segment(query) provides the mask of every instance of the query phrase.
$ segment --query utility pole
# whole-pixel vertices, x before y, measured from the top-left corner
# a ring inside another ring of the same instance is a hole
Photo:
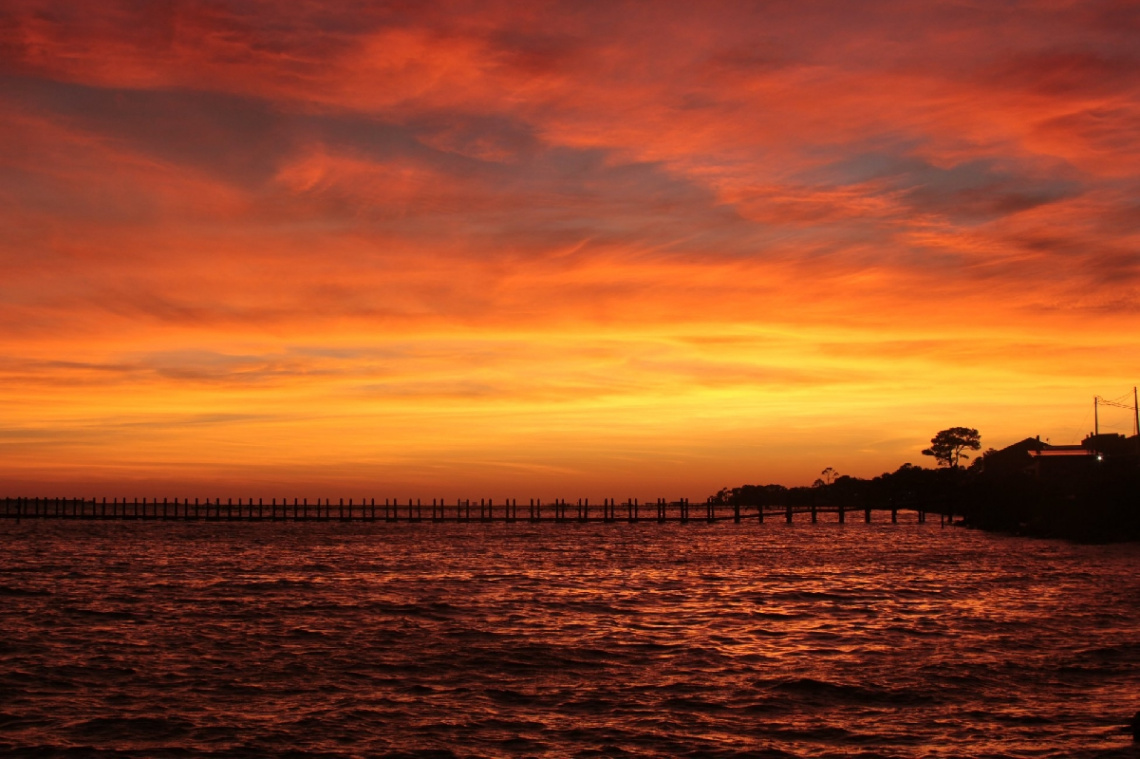
[[[1137,388],[1138,387],[1134,386],[1134,404],[1133,408],[1134,414],[1134,421],[1136,432],[1138,454],[1140,454],[1140,401],[1138,401]]]
[[[1099,436],[1099,418],[1098,405],[1099,397],[1094,395],[1094,436]]]

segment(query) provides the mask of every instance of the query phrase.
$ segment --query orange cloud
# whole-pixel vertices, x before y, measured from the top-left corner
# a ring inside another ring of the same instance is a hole
[[[1135,18],[1126,5],[1057,3],[1025,9],[940,3],[800,4],[763,9],[733,3],[531,7],[458,3],[441,10],[349,4],[108,3],[72,8],[21,0],[6,7],[0,98],[0,350],[2,478],[14,492],[130,486],[152,495],[210,487],[229,491],[461,496],[699,496],[745,481],[809,482],[823,465],[866,476],[911,460],[937,428],[967,422],[997,446],[1031,434],[1080,438],[1089,395],[1119,393],[1136,382],[1137,270]]]

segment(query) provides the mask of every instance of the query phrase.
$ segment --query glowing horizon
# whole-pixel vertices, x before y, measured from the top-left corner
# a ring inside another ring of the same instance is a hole
[[[914,462],[937,430],[959,424],[980,429],[984,449],[1033,436],[1075,443],[1092,429],[1092,397],[1129,395],[1140,378],[1140,185],[1139,12],[1128,3],[864,4],[544,4],[537,9],[482,3],[400,9],[351,4],[104,3],[85,8],[18,0],[4,12],[5,45],[0,46],[0,220],[0,378],[0,481],[10,494],[471,497],[693,497],[747,483],[809,484],[825,466],[864,478]],[[1131,434],[1131,413],[1106,410],[1102,430]]]

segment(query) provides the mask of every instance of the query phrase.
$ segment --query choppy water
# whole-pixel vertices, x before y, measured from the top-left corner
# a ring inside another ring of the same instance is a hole
[[[321,757],[862,756],[1066,757],[1137,756],[1130,737],[1118,728],[1140,707],[1140,549],[1135,545],[1093,547],[994,536],[935,524],[595,525],[72,523],[0,523],[0,754],[8,756],[317,756]]]

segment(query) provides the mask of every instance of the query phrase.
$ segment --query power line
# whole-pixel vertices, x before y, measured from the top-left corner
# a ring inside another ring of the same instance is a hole
[[[1132,395],[1132,404],[1128,404],[1121,402],[1127,399],[1128,395],[1127,393],[1115,399],[1106,399],[1099,396],[1094,396],[1093,411],[1094,409],[1094,433],[1100,435],[1099,409],[1100,405],[1125,409],[1129,410],[1133,412],[1133,420],[1136,434],[1140,439],[1140,399],[1138,399],[1137,388],[1134,387]]]

